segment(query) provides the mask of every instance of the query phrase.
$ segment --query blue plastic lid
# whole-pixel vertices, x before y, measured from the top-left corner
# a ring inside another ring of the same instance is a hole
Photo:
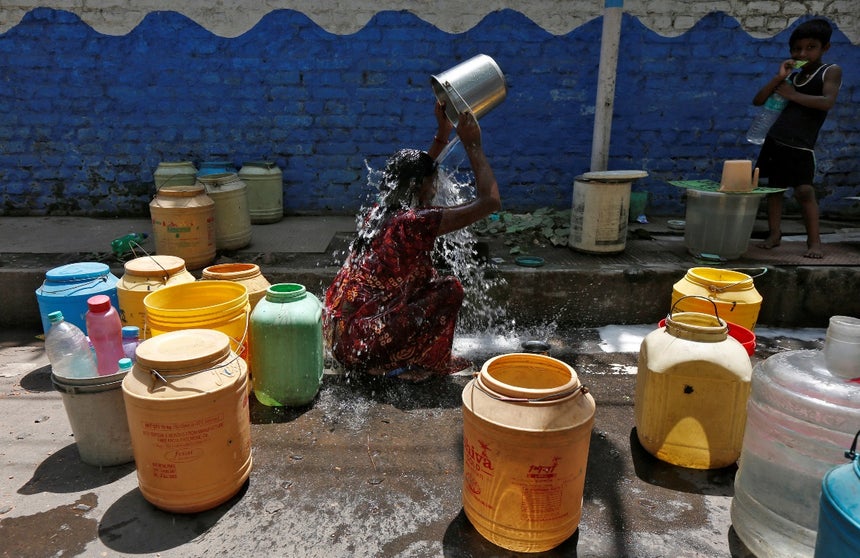
[[[67,282],[93,279],[108,275],[110,273],[110,269],[108,265],[100,262],[81,262],[64,265],[53,269],[46,272],[46,279],[58,282]]]
[[[122,330],[122,338],[134,338],[139,337],[139,326],[123,326],[121,332]]]

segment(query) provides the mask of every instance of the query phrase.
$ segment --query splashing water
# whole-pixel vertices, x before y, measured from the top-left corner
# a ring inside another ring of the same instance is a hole
[[[510,346],[531,339],[552,339],[558,326],[554,320],[516,333],[516,321],[508,318],[505,308],[492,298],[491,293],[506,284],[504,278],[497,275],[494,269],[478,259],[477,245],[478,239],[469,227],[438,237],[436,245],[436,261],[441,273],[452,274],[461,281],[465,292],[464,302],[457,321],[457,332],[460,342]],[[438,158],[437,191],[433,205],[450,206],[470,201],[475,195],[472,171],[462,171],[460,167],[469,161],[459,139],[455,137]],[[384,171],[373,167],[366,161],[368,191],[375,194],[363,204],[356,218],[356,227],[359,234],[350,246],[350,252],[361,238],[369,240],[375,233],[374,227],[363,226],[373,222],[382,203],[374,195],[380,191],[379,186],[386,177]],[[349,253],[334,254],[344,259]]]
[[[505,309],[492,299],[490,294],[492,290],[503,286],[506,282],[503,278],[490,273],[491,269],[478,260],[477,240],[473,232],[468,227],[450,233],[439,238],[436,244],[437,253],[454,276],[458,277],[463,285],[465,293],[464,301],[458,318],[457,333],[501,333],[509,327]],[[450,206],[466,202],[474,196],[474,188],[459,170],[440,166],[437,176],[437,192],[434,204]]]

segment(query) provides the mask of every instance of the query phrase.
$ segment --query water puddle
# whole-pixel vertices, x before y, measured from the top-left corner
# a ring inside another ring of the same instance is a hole
[[[88,512],[98,504],[97,496],[91,492],[83,495],[74,503],[31,515],[18,517],[10,517],[0,520],[0,531],[3,535],[3,556],[59,556],[64,555],[75,556],[82,553],[90,542],[96,539],[98,534],[98,520],[85,517]]]

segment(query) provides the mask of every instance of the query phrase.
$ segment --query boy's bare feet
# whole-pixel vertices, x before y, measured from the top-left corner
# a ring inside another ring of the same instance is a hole
[[[780,246],[781,242],[781,234],[777,234],[775,235],[771,234],[765,241],[756,245],[760,248],[767,249],[771,249]]]
[[[820,242],[815,244],[809,244],[806,251],[803,255],[804,257],[814,259],[821,259],[824,255]]]

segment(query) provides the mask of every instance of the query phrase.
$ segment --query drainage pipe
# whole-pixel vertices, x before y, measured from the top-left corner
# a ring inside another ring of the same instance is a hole
[[[597,91],[595,103],[595,114],[593,132],[591,163],[591,171],[607,171],[616,78],[617,61],[620,41],[620,35],[623,6],[623,0],[605,0],[605,7],[602,31]]]

